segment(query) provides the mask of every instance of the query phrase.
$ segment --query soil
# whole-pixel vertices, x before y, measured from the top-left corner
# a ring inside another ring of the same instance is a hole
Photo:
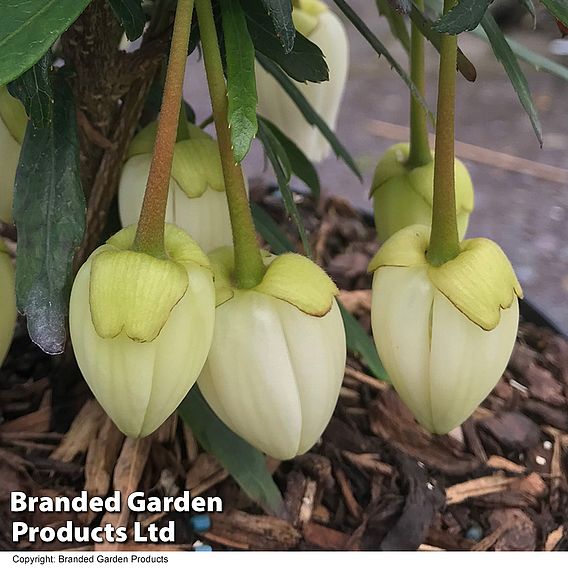
[[[49,358],[28,341],[22,321],[0,376],[0,479],[0,548],[10,550],[93,550],[79,543],[61,544],[11,543],[11,522],[21,520],[33,525],[59,527],[70,519],[81,525],[127,524],[135,520],[143,523],[176,521],[177,543],[168,546],[136,545],[137,551],[190,550],[197,540],[223,550],[568,550],[568,340],[551,329],[523,320],[510,364],[494,391],[463,426],[446,436],[434,436],[420,428],[389,385],[374,378],[353,352],[349,356],[339,402],[333,417],[320,442],[309,453],[286,462],[267,461],[284,498],[286,508],[278,517],[268,515],[248,499],[216,460],[200,450],[190,430],[173,416],[153,436],[139,441],[125,440],[93,399],[69,358]],[[377,249],[374,232],[365,219],[344,200],[332,197],[316,205],[308,196],[296,196],[318,261],[327,269],[342,290],[341,301],[369,332],[370,278],[366,271],[367,263]],[[20,490],[35,496],[78,495],[84,488],[92,495],[106,495],[117,489],[129,493],[138,489],[149,495],[175,495],[186,488],[196,495],[223,497],[226,512],[211,515],[211,526],[206,532],[194,535],[188,515],[160,513],[132,516],[32,512],[23,514],[8,513],[10,491]],[[252,184],[251,197],[263,205],[295,244],[298,239],[284,212],[278,194]],[[113,545],[96,545],[98,551]]]

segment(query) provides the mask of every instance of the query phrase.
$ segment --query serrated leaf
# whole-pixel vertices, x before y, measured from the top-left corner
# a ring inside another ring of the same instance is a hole
[[[232,0],[220,0],[225,45],[228,107],[228,118],[234,157],[237,163],[241,162],[247,154],[258,129],[256,113],[257,99],[256,85],[254,64],[255,60],[255,51],[247,28],[245,16],[240,4]]]
[[[568,26],[568,3],[564,0],[541,0],[542,2],[548,10],[555,18],[566,26]]]
[[[440,34],[432,29],[432,24],[418,8],[413,5],[410,15],[411,20],[434,47],[440,53],[441,39],[441,34]],[[457,68],[467,81],[473,82],[477,79],[477,72],[475,67],[458,46],[457,61]]]
[[[396,10],[392,6],[388,0],[376,0],[377,9],[380,15],[386,18],[392,35],[397,38],[407,53],[410,51],[410,36],[404,17]]]
[[[142,6],[142,0],[108,0],[116,17],[120,23],[125,32],[127,37],[130,41],[134,41],[142,35],[146,21],[146,18]]]
[[[27,316],[27,325],[31,339],[49,354],[61,353],[65,347],[67,310],[74,253],[83,236],[85,224],[85,200],[81,187],[79,171],[79,151],[76,128],[75,109],[71,91],[63,79],[57,78],[54,82],[55,98],[52,121],[47,128],[37,128],[29,123],[24,140],[14,188],[14,217],[18,232],[18,260],[16,274],[16,287],[18,310]]]
[[[8,85],[8,89],[11,95],[19,99],[23,104],[28,116],[37,128],[47,127],[50,123],[52,119],[53,109],[53,91],[50,73],[52,65],[52,57],[49,50],[34,66]]]
[[[391,66],[408,86],[412,94],[421,105],[433,123],[433,116],[420,92],[409,76],[393,57],[388,50],[353,9],[345,0],[334,0],[334,2],[379,56],[384,56]]]
[[[464,31],[471,31],[480,23],[492,0],[460,0],[457,5],[441,17],[438,21],[433,24],[433,29],[438,32],[454,35],[458,34]]]
[[[363,362],[377,379],[389,382],[388,376],[381,362],[374,342],[361,326],[357,319],[338,301],[346,332],[346,340],[348,349],[355,354],[360,356]]]
[[[317,83],[329,80],[329,71],[323,54],[318,46],[298,32],[292,49],[287,54],[282,50],[279,39],[274,32],[271,20],[258,0],[247,0],[241,3],[246,13],[248,30],[256,50],[278,64],[290,77],[299,82],[313,82]]]
[[[294,142],[281,131],[276,125],[262,117],[264,124],[269,128],[280,143],[287,155],[292,172],[307,185],[311,192],[315,200],[319,199],[320,193],[320,183],[317,171],[311,162]]]
[[[257,59],[261,66],[274,77],[294,102],[308,123],[317,127],[330,144],[336,155],[341,158],[360,180],[362,180],[361,174],[352,157],[330,128],[322,117],[315,111],[306,98],[281,68],[268,58],[257,51]]]
[[[14,0],[3,3],[0,21],[0,86],[13,80],[37,62],[56,40],[78,17],[91,0]]]
[[[310,244],[305,229],[294,200],[289,184],[292,169],[290,163],[289,158],[285,150],[276,137],[265,123],[263,119],[259,119],[259,138],[264,147],[265,153],[273,168],[286,210],[297,227],[305,253],[308,257],[312,256]]]
[[[284,513],[284,506],[280,492],[266,466],[266,459],[263,454],[254,448],[233,432],[219,419],[206,402],[196,384],[178,407],[178,413],[184,421],[188,424],[200,445],[220,462],[249,497],[260,505],[268,513],[279,516]]]
[[[557,76],[563,80],[568,81],[568,67],[562,65],[546,57],[532,51],[508,36],[504,36],[507,42],[516,56],[533,66],[538,71],[542,70]],[[479,27],[471,33],[489,43],[487,34]]]
[[[272,19],[275,32],[281,43],[285,53],[290,53],[294,46],[296,32],[292,17],[292,4],[291,0],[261,0],[268,14]]]
[[[281,254],[285,252],[291,252],[295,249],[288,238],[271,217],[262,207],[251,201],[251,209],[256,229],[270,246],[272,250],[275,254]]]
[[[487,11],[482,20],[481,24],[488,38],[496,57],[502,64],[516,92],[523,107],[528,115],[541,147],[543,143],[541,126],[537,111],[531,96],[528,83],[510,46],[492,15]]]

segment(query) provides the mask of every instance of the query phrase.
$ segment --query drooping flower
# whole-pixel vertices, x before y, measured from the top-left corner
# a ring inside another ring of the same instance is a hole
[[[10,258],[0,239],[0,305],[2,306],[0,312],[0,366],[2,365],[12,341],[17,314],[16,305],[14,269]]]

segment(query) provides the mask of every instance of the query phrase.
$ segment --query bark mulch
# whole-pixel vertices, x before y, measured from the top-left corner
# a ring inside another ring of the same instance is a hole
[[[128,524],[135,520],[146,523],[176,520],[176,545],[114,545],[117,550],[132,548],[154,551],[191,549],[197,539],[222,550],[568,550],[568,340],[548,328],[523,320],[511,361],[499,384],[465,424],[447,436],[434,436],[420,428],[389,385],[372,377],[354,354],[349,355],[338,407],[321,440],[312,451],[289,462],[267,461],[284,496],[286,508],[279,517],[267,515],[247,498],[216,460],[200,450],[190,430],[174,416],[150,437],[139,441],[124,439],[90,395],[69,357],[49,358],[30,344],[21,322],[15,341],[0,375],[0,548],[11,550],[93,550],[93,545],[50,543],[11,543],[12,521],[22,520],[33,526],[62,526],[69,519],[80,525]],[[307,197],[296,197],[309,233],[316,260],[329,271],[341,290],[341,301],[370,332],[370,278],[365,268],[377,248],[374,233],[367,220],[344,201],[335,198],[324,200],[317,206]],[[85,488],[92,497],[120,489],[124,495],[140,489],[151,495],[174,495],[187,488],[195,495],[219,495],[224,499],[225,512],[211,515],[211,528],[203,534],[193,535],[188,515],[164,513],[137,515],[83,513],[8,513],[10,491],[20,490],[36,496],[77,495]],[[254,184],[250,192],[296,244],[297,238],[284,213],[278,195]],[[108,545],[94,545],[98,551],[112,548]]]

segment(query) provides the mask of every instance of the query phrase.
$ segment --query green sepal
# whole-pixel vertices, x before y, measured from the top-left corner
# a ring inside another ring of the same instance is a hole
[[[165,324],[172,310],[186,292],[188,287],[187,263],[192,263],[210,269],[209,261],[197,244],[181,229],[169,224],[165,226],[165,243],[168,259],[159,259],[143,253],[131,250],[136,232],[136,225],[127,227],[116,234],[94,253],[91,268],[89,299],[92,320],[96,331],[103,338],[114,338],[123,332],[134,341],[150,342],[156,338]]]
[[[461,312],[474,323],[486,331],[494,329],[500,321],[500,310],[510,307],[515,296],[522,297],[523,292],[510,262],[500,247],[490,239],[478,238],[465,240],[460,245],[460,254],[455,258],[437,267],[428,264],[426,254],[429,244],[430,228],[420,225],[415,225],[401,230],[387,240],[372,260],[368,270],[372,272],[384,266],[406,267],[428,265],[428,274],[431,283]]]
[[[370,192],[371,197],[387,181],[392,182],[393,178],[398,178],[399,184],[409,187],[431,206],[433,202],[433,187],[434,165],[433,159],[429,164],[410,169],[407,166],[411,146],[407,143],[398,143],[389,148],[383,155],[377,165]],[[458,214],[462,212],[468,213],[474,209],[474,192],[472,182],[466,167],[460,160],[456,159],[454,165],[456,196],[456,209]]]
[[[327,314],[332,307],[334,298],[339,292],[336,286],[328,275],[317,265],[306,257],[293,253],[286,253],[280,256],[264,255],[263,261],[267,267],[266,271],[261,282],[251,290],[288,302],[306,314],[318,317],[322,317]],[[231,299],[234,295],[235,288],[233,279],[234,263],[233,249],[229,247],[224,247],[213,252],[210,256],[211,264],[215,275],[216,299],[217,306]]]
[[[23,141],[28,121],[28,117],[22,104],[18,99],[12,97],[5,86],[0,86],[0,119],[3,121],[13,138],[21,145]]]

